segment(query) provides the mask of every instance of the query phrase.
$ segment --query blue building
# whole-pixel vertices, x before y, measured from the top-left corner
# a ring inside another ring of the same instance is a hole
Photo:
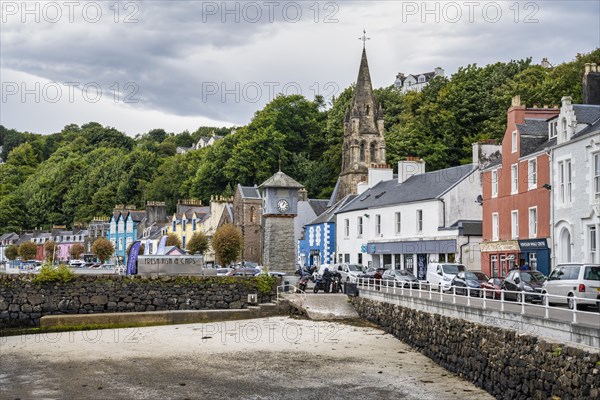
[[[298,241],[298,258],[300,265],[308,267],[317,266],[324,264],[332,264],[335,262],[336,242],[335,212],[351,200],[357,196],[350,194],[335,204],[309,223],[304,225],[303,231],[301,237]]]
[[[138,226],[145,218],[145,211],[141,211],[125,209],[115,209],[110,220],[110,227],[106,237],[113,245],[115,249],[115,255],[123,260],[126,258],[127,249],[129,245],[138,239]]]

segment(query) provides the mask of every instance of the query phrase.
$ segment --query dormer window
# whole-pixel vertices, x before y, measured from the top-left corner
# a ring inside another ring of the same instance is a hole
[[[518,134],[516,130],[512,132],[511,141],[511,152],[513,153],[517,152],[517,142]]]
[[[558,121],[553,121],[549,123],[549,139],[551,139],[557,136],[557,127]]]
[[[425,78],[424,76],[420,76],[419,79],[419,83],[423,83],[425,82]]]

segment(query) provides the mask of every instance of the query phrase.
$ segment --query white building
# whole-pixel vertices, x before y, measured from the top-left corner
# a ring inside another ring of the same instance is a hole
[[[396,75],[396,79],[394,83],[395,87],[401,90],[402,93],[406,93],[410,91],[414,91],[419,92],[428,84],[430,80],[438,76],[444,77],[444,70],[440,67],[436,67],[433,72],[429,72],[417,74],[410,74],[406,75],[400,72]]]
[[[560,115],[549,122],[549,136],[556,139],[556,145],[552,149],[551,157],[552,175],[551,189],[552,193],[552,206],[553,250],[552,255],[553,265],[562,262],[585,262],[600,263],[600,105],[582,104],[572,104],[571,97],[563,97]]]
[[[481,192],[480,174],[477,163],[425,173],[425,161],[412,159],[399,162],[397,179],[393,179],[392,168],[370,168],[368,182],[359,185],[358,196],[336,214],[337,261],[355,263],[371,266],[410,270],[420,279],[425,279],[426,264],[437,261],[461,262],[472,270],[480,270],[479,244],[481,240],[481,206],[476,202]]]

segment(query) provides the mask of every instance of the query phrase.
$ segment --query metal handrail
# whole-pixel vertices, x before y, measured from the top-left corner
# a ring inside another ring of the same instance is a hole
[[[279,302],[281,297],[285,294],[292,297],[298,297],[300,301],[300,305],[302,306],[306,299],[306,292],[300,289],[292,284],[288,284],[282,285],[277,286],[277,302]],[[287,287],[287,291],[285,290]]]
[[[467,306],[472,306],[471,301],[471,291],[475,291],[479,293],[482,301],[482,306],[485,310],[489,302],[500,302],[500,311],[504,312],[504,304],[515,304],[515,302],[509,302],[505,297],[506,294],[514,294],[515,299],[521,307],[520,313],[525,315],[525,306],[532,307],[542,307],[545,309],[544,318],[549,319],[549,309],[554,309],[572,312],[573,316],[572,322],[577,323],[577,313],[587,313],[595,315],[597,312],[590,312],[577,309],[577,305],[584,301],[588,302],[592,299],[579,297],[577,295],[571,296],[552,295],[544,292],[512,291],[500,289],[500,299],[496,299],[497,289],[460,287],[461,290],[466,291],[467,302]],[[420,281],[418,283],[419,289],[413,289],[413,282],[407,282],[385,279],[366,278],[361,277],[357,279],[357,284],[359,288],[375,290],[389,294],[422,298],[424,292],[429,294],[428,299],[433,300],[432,292],[436,290],[428,283]],[[452,304],[456,304],[456,292],[457,286],[451,285],[445,294],[443,289],[439,291],[440,295],[437,301],[444,302],[444,296],[452,296]],[[574,308],[565,310],[564,308],[551,306],[548,300],[561,299],[566,300],[567,304],[572,299]],[[540,305],[526,302],[526,297],[537,296],[541,301]],[[396,290],[399,283],[400,291]],[[404,290],[406,285],[408,285],[408,290]],[[491,298],[488,297],[488,293],[491,293]]]

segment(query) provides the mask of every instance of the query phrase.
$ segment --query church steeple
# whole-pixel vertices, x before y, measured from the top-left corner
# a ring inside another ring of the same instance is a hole
[[[360,182],[365,181],[368,176],[368,168],[372,165],[384,165],[386,160],[385,149],[383,112],[374,95],[367,58],[365,42],[369,39],[363,31],[363,47],[358,75],[351,105],[346,112],[344,124],[344,140],[342,152],[342,165],[339,183],[334,196],[338,200],[349,194],[356,193],[356,185]]]
[[[378,126],[377,121],[381,118],[379,113],[380,109],[373,94],[373,91],[365,46],[363,48],[361,61],[357,80],[349,116],[352,119],[359,118],[359,123],[358,130],[362,133],[369,133],[378,134]]]

